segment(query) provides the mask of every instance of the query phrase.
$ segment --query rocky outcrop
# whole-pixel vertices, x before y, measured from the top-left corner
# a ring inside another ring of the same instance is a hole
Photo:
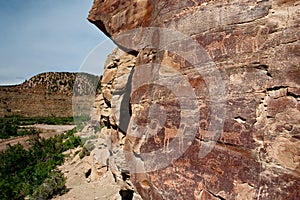
[[[66,185],[69,190],[67,194],[54,198],[55,200],[74,199],[78,200],[93,199],[119,200],[123,199],[124,193],[131,195],[134,200],[141,200],[140,196],[134,193],[134,189],[131,182],[129,180],[127,175],[128,171],[124,171],[124,164],[125,160],[122,156],[122,152],[120,148],[114,147],[108,145],[108,135],[104,135],[105,131],[102,131],[95,134],[91,132],[89,137],[83,148],[81,148],[65,152],[68,156],[68,158],[63,165],[58,168],[63,173],[66,178]]]
[[[121,57],[116,56],[111,63],[106,65],[102,81],[104,86],[95,109],[100,122],[108,127],[112,143],[124,148],[124,152],[131,175],[131,180],[143,199],[298,199],[300,180],[300,143],[299,139],[300,121],[300,34],[299,30],[300,18],[300,2],[296,0],[233,1],[161,0],[107,0],[103,1],[95,0],[88,19],[109,36],[125,51]],[[120,58],[124,56],[125,62]]]
[[[71,153],[70,158],[59,168],[64,174],[67,179],[66,185],[70,190],[68,193],[54,199],[75,199],[84,200],[88,198],[93,199],[119,200],[128,199],[139,200],[142,198],[137,193],[135,188],[130,180],[129,168],[126,162],[123,150],[125,139],[124,132],[118,128],[117,122],[120,121],[111,114],[117,112],[124,112],[118,107],[112,107],[112,105],[120,105],[124,98],[126,85],[127,81],[130,77],[130,73],[135,63],[135,57],[120,50],[116,49],[113,53],[109,55],[105,64],[105,72],[100,82],[101,86],[98,91],[93,103],[91,111],[89,124],[81,131],[76,134],[81,137],[84,144],[82,149],[77,150],[77,155],[75,152]],[[126,111],[130,112],[128,106]]]
[[[73,117],[72,102],[72,98],[76,98],[74,102],[82,102],[80,109],[77,106],[77,110],[81,110],[87,109],[88,105],[84,100],[85,100],[84,96],[94,95],[99,83],[99,77],[84,73],[51,72],[47,72],[34,76],[20,85],[10,86],[0,86],[0,116],[8,116],[15,115],[27,117]],[[82,113],[78,113],[80,116]]]

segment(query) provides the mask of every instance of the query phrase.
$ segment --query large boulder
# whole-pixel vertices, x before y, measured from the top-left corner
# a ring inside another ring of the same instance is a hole
[[[128,166],[131,173],[131,179],[143,199],[299,199],[300,171],[300,31],[300,2],[296,0],[225,1],[195,0],[95,0],[88,19],[115,42],[124,52],[120,55],[121,50],[115,53],[111,63],[106,66],[102,81],[106,90],[101,94],[102,103],[105,107],[102,112],[100,122],[107,125],[116,132],[113,136],[114,142],[123,147]],[[122,134],[126,135],[124,143]]]

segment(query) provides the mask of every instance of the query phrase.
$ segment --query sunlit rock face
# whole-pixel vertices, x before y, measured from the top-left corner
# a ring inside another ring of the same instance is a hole
[[[88,115],[89,113],[91,103],[90,99],[91,96],[95,95],[99,82],[100,77],[84,73],[54,72],[46,72],[34,76],[27,80],[22,84],[11,86],[0,86],[0,116],[12,116],[35,117],[69,117],[83,115]],[[73,111],[73,104],[75,109]]]
[[[116,131],[114,141],[124,140],[124,151],[131,174],[131,180],[144,199],[298,199],[300,180],[300,65],[300,2],[296,0],[233,1],[187,0],[111,0],[99,1],[95,0],[88,19],[114,40],[124,52],[125,60],[116,59],[110,64],[114,67],[106,67],[102,81],[110,83],[102,94],[102,104],[106,106],[106,110],[98,105],[100,121]],[[127,136],[122,138],[120,132]]]

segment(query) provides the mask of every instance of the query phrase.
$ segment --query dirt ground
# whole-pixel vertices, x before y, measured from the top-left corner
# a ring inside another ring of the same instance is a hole
[[[58,134],[64,133],[64,132],[72,129],[75,128],[75,125],[52,125],[36,124],[38,125],[23,126],[26,127],[31,128],[35,128],[41,131],[40,136],[43,138],[49,138],[54,136]],[[29,136],[23,136],[21,137],[17,137],[0,141],[0,151],[1,151],[5,150],[8,144],[12,145],[12,146],[19,143],[24,146],[28,146],[26,141],[29,139]]]

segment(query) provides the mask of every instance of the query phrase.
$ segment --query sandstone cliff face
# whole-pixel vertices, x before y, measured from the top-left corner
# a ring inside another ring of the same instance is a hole
[[[300,179],[300,69],[300,2],[296,0],[229,1],[191,0],[180,1],[176,0],[107,0],[103,1],[95,0],[88,19],[114,40],[124,50],[129,51],[107,63],[102,81],[104,85],[95,108],[99,120],[109,128],[112,142],[124,146],[124,151],[131,174],[131,179],[138,191],[144,199],[298,199],[300,195],[299,191]]]
[[[123,148],[125,141],[124,133],[118,127],[119,121],[112,113],[119,112],[124,112],[116,106],[120,106],[125,98],[127,81],[130,77],[130,73],[135,63],[135,57],[120,50],[116,49],[113,53],[109,55],[105,64],[105,71],[101,82],[101,86],[94,101],[90,115],[91,121],[81,132],[77,133],[85,142],[82,152],[87,156],[80,158],[80,153],[71,159],[66,161],[64,165],[59,167],[67,179],[66,186],[71,189],[68,193],[54,199],[75,199],[84,200],[88,198],[93,199],[118,200],[125,199],[141,200],[141,197],[137,194],[133,185],[129,179],[129,169],[125,159]],[[101,124],[101,128],[99,128],[99,121]],[[126,110],[129,111],[128,105]]]
[[[46,72],[35,76],[26,81],[22,84],[14,86],[4,86],[0,87],[0,116],[5,116],[16,115],[28,117],[73,117],[72,102],[72,97],[76,98],[75,103],[84,100],[83,96],[87,96],[95,93],[99,79],[99,77],[83,73],[50,72]]]

